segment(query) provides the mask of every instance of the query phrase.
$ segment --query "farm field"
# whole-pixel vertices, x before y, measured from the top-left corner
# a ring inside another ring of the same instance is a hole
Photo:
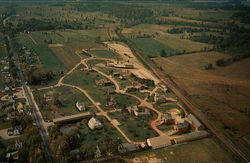
[[[166,52],[169,51],[173,53],[176,52],[186,52],[199,51],[205,48],[210,48],[214,47],[210,44],[195,42],[188,39],[180,38],[180,36],[176,34],[170,34],[166,32],[169,29],[176,28],[175,26],[171,25],[157,25],[145,24],[141,24],[132,28],[124,30],[123,32],[126,37],[131,38],[132,36],[132,40],[140,40],[142,48],[148,48],[146,47],[158,48],[157,51],[159,51],[159,48],[162,49],[165,47]],[[145,34],[143,33],[150,35],[154,35],[154,37],[150,39],[148,38],[133,38],[134,34],[139,36]],[[185,26],[179,25],[181,26],[177,26],[180,28],[187,27]],[[192,26],[188,28],[197,28]],[[143,34],[138,35],[139,32]],[[158,55],[152,55],[155,56],[160,56]],[[148,55],[146,51],[145,53],[147,55]],[[144,43],[143,42],[148,44],[142,44]],[[148,46],[143,46],[143,45],[147,45]],[[146,50],[151,49],[149,48]],[[151,42],[148,41],[150,40]]]
[[[168,46],[169,47],[173,49],[179,50],[181,52],[186,52],[199,51],[207,47],[210,48],[213,46],[208,44],[196,42],[186,39],[180,39],[180,37],[172,34],[164,33],[163,32],[162,36],[156,38],[156,40],[163,44]]]
[[[92,50],[89,52],[95,56],[95,57],[106,58],[114,58],[115,59],[120,57],[115,53],[113,51],[107,50]]]
[[[214,69],[210,70],[204,70],[204,66],[210,63],[215,64],[216,60],[223,58],[227,58],[228,56],[220,53],[212,52],[207,53],[200,53],[178,56],[162,59],[158,58],[154,60],[167,72],[173,77],[181,88],[185,90],[199,107],[215,125],[219,127],[223,132],[234,136],[235,140],[242,141],[242,137],[250,134],[248,129],[247,131],[244,126],[250,123],[247,109],[250,104],[248,100],[250,96],[249,92],[250,88],[250,72],[248,68],[246,68],[250,62],[249,58],[224,67],[220,67],[214,66]],[[234,100],[239,99],[241,100]]]
[[[222,2],[215,2],[188,0],[184,2],[163,0],[159,1],[74,1],[27,1],[21,0],[14,3],[0,2],[0,40],[0,60],[6,56],[5,49],[8,49],[8,65],[11,71],[7,73],[8,68],[3,69],[5,62],[1,60],[0,69],[1,69],[0,80],[1,96],[6,95],[6,99],[2,97],[0,107],[5,109],[1,114],[1,130],[12,126],[14,135],[18,135],[20,126],[18,120],[25,121],[25,133],[21,133],[22,148],[12,150],[18,152],[20,157],[16,162],[87,162],[172,163],[231,163],[249,161],[250,152],[248,148],[250,132],[247,127],[250,123],[249,115],[250,111],[250,61],[249,56],[250,6],[245,6],[238,1]],[[6,158],[9,153],[9,143],[14,139],[2,136],[4,144],[0,144],[0,162],[12,162],[11,158]],[[92,115],[70,119],[65,122],[53,122],[53,119],[82,113],[86,111]],[[180,136],[187,138],[192,135],[183,135],[190,132],[195,138],[190,141],[179,142],[176,138]],[[85,107],[84,111],[79,111],[76,106],[76,102],[84,102]],[[24,94],[26,98],[26,103],[22,101],[23,107],[16,100]],[[38,104],[34,111],[26,104],[34,102]],[[19,86],[23,86],[24,90],[15,94]],[[3,45],[4,36],[8,36],[8,41]],[[28,95],[34,95],[35,99],[30,99]],[[25,91],[26,84],[31,91]],[[163,138],[157,136],[166,136],[170,140]],[[164,75],[171,80],[165,81]],[[157,146],[161,148],[156,150]],[[108,161],[113,159],[117,161]]]
[[[59,59],[62,64],[63,62],[64,67],[68,70],[69,70],[75,66],[80,60],[79,56],[77,56],[77,54],[66,47],[55,47],[51,48],[51,49],[54,53]]]
[[[107,34],[106,29],[94,29],[92,30],[65,30],[45,31],[37,31],[29,33],[30,34],[21,33],[17,36],[17,40],[22,44],[26,45],[28,47],[32,47],[38,45],[43,45],[45,44],[45,40],[48,41],[52,40],[52,44],[60,44],[78,42],[85,42],[97,39],[98,38],[105,40],[109,37]]]
[[[154,57],[156,56],[160,56],[162,50],[164,50],[166,53],[171,55],[176,53],[176,51],[172,49],[167,47],[168,46],[165,46],[157,41],[153,39],[147,38],[135,38],[137,39],[132,39],[132,40],[137,46],[138,47],[143,51],[145,55]]]
[[[235,159],[222,148],[211,138],[205,138],[207,139],[203,139],[192,142],[179,145],[177,145],[167,148],[159,149],[151,151],[145,151],[136,153],[132,158],[127,157],[128,160],[132,162],[144,163],[155,162],[165,162],[174,163],[179,162],[177,163],[188,162],[197,162],[201,163],[210,162],[217,162],[234,163]]]
[[[51,71],[59,70],[63,70],[64,69],[64,65],[63,64],[60,60],[51,49],[46,46],[36,46],[38,47],[34,47],[34,49],[35,53],[39,56],[40,62],[43,66],[43,68]]]

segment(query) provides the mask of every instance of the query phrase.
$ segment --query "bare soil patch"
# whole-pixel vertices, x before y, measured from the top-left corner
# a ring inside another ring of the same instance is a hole
[[[50,44],[47,46],[52,47],[63,47],[65,45],[63,44]]]

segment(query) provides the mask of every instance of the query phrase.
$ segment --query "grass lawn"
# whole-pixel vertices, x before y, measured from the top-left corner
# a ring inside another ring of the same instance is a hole
[[[167,113],[167,111],[171,109],[175,109],[175,108],[179,110],[181,110],[177,104],[178,103],[172,102],[166,102],[168,103],[158,104],[154,104],[154,107],[158,110],[163,113]]]
[[[135,98],[125,95],[120,94],[116,94],[113,96],[115,100],[119,106],[119,108],[125,108],[129,106],[131,106],[138,105],[139,103]]]
[[[96,59],[92,59],[88,61],[88,64],[92,66],[95,66],[97,64],[101,64],[106,65],[107,61],[106,60]],[[104,68],[108,70],[110,68]],[[107,71],[106,70],[106,72],[107,72]]]
[[[64,65],[63,64],[53,51],[48,47],[46,46],[36,46],[38,47],[34,47],[34,50],[39,57],[40,59],[41,64],[43,64],[44,68],[48,70],[54,71],[55,70],[59,70],[64,68]]]
[[[74,53],[69,49],[65,47],[53,47],[55,48],[51,48],[54,53],[60,60],[64,65],[67,70],[68,68],[68,70],[74,67],[80,60],[79,56],[76,56],[78,55]]]
[[[163,50],[168,54],[175,54],[177,50],[176,51],[170,48],[169,48],[165,45],[153,39],[149,38],[134,38],[136,39],[132,39],[132,40],[138,47],[139,48],[142,50],[145,55],[150,56],[160,56],[161,51]]]
[[[107,121],[105,117],[99,116],[95,118],[97,118],[104,126],[102,129],[94,130],[90,130],[88,126],[87,127],[88,120],[84,119],[81,123],[81,126],[79,127],[80,131],[80,133],[84,135],[84,142],[82,143],[93,143],[97,145],[102,142],[108,138],[111,139],[109,138],[115,139],[119,138],[121,140],[125,142],[124,138],[123,138],[117,130]]]
[[[135,159],[135,157],[138,162],[150,162],[150,160],[156,160],[155,162],[181,163],[185,162],[186,163],[203,163],[212,162],[233,163],[238,161],[234,160],[232,156],[221,147],[211,138],[206,138],[204,139],[203,139],[191,142],[159,149],[155,150],[149,150],[136,153],[134,155],[132,158],[127,158],[131,161]]]
[[[135,95],[140,98],[143,99],[144,99],[150,94],[148,93],[142,93],[138,90],[134,91],[130,91],[129,93]]]
[[[114,85],[108,86],[98,86],[95,84],[95,80],[100,80],[98,79],[105,78],[98,74],[99,73],[93,72],[89,73],[81,71],[78,69],[72,73],[72,74],[67,77],[66,77],[64,82],[67,83],[75,85],[80,87],[87,91],[96,102],[100,102],[102,105],[103,106],[106,104],[108,95],[107,94],[107,90],[113,90],[115,89]]]
[[[157,126],[158,129],[164,132],[167,132],[173,129],[172,125],[163,124],[159,126]]]
[[[177,35],[165,33],[162,33],[160,37],[156,37],[155,39],[164,45],[168,46],[168,47],[181,52],[186,51],[186,52],[195,51],[199,51],[204,48],[206,47],[210,47],[213,45],[203,43],[195,42],[192,41],[187,39],[179,39],[181,38]]]
[[[1,32],[0,35],[0,42],[1,44],[4,39],[4,36]]]
[[[129,80],[130,76],[123,76],[127,79],[123,80],[119,79],[118,77],[114,77],[115,79],[118,83],[120,87],[120,89],[123,89],[128,86],[131,86],[132,84],[131,80]]]
[[[77,101],[82,101],[84,102],[87,109],[87,111],[96,111],[89,100],[80,92],[74,89],[67,87],[60,87],[52,89],[37,91],[39,92],[35,92],[35,96],[37,100],[38,104],[40,104],[41,111],[45,119],[51,119],[51,120],[57,117],[62,116],[77,114],[79,114],[80,113],[76,107],[75,105]],[[50,104],[47,106],[42,106],[41,100],[45,93],[46,95],[48,92],[51,93],[53,92],[55,97],[56,95],[61,104],[59,105],[54,104]]]
[[[113,51],[107,50],[92,50],[89,52],[95,56],[95,57],[108,58],[119,58],[119,56],[115,53]]]
[[[154,112],[153,115],[148,117],[146,116],[136,117],[133,115],[128,115],[130,114],[126,111],[121,111],[123,112],[119,112],[109,113],[110,117],[117,120],[120,124],[120,128],[124,131],[131,140],[138,141],[146,141],[147,138],[149,138],[157,136],[157,133],[152,130],[149,124],[151,120],[153,120],[155,117]]]
[[[11,122],[12,121],[6,121],[2,122],[1,120],[0,130],[1,129],[11,128],[12,127]]]

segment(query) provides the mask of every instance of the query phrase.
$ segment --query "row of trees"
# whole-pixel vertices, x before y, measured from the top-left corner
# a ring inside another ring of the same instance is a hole
[[[224,37],[222,36],[217,36],[213,35],[209,34],[211,35],[201,34],[203,35],[191,36],[190,35],[189,39],[196,42],[206,43],[213,44],[220,44],[224,41]]]
[[[59,72],[55,72],[43,70],[42,72],[42,70],[38,71],[40,72],[36,71],[27,72],[26,76],[27,76],[28,83],[32,85],[37,85],[46,84],[50,82],[55,79],[58,75],[62,75],[63,73],[63,71]]]
[[[142,84],[144,84],[149,87],[154,87],[155,85],[154,81],[153,80],[140,78],[136,76],[133,74],[131,74],[131,77],[135,80]]]
[[[178,34],[186,32],[189,33],[204,32],[219,32],[221,31],[209,28],[193,28],[187,27],[183,28],[185,27],[179,28],[176,27],[168,30],[167,29],[167,33],[174,34]]]

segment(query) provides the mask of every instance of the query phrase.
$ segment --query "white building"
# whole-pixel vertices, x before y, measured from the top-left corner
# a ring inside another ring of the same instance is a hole
[[[147,139],[147,143],[149,147],[150,146],[152,149],[156,149],[166,147],[172,145],[171,140],[170,141],[169,136],[165,135],[164,136],[152,137],[154,138]]]
[[[97,119],[93,117],[89,120],[88,124],[89,128],[93,130],[95,129],[99,129],[103,127],[103,124]]]
[[[77,101],[76,106],[77,109],[81,112],[86,110],[86,108],[84,102],[81,102]]]

